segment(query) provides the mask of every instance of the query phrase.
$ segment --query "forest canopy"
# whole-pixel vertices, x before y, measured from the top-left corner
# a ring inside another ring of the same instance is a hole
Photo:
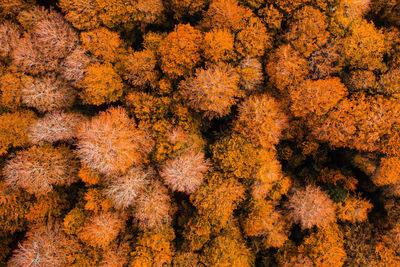
[[[0,266],[35,267],[63,266],[156,267],[160,266],[211,267],[281,266],[285,267],[400,266],[400,79],[400,0],[1,0],[0,5]]]

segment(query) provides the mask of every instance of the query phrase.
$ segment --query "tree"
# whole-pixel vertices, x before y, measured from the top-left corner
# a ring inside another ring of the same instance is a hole
[[[18,15],[16,19],[23,28],[23,29],[27,31],[31,31],[37,26],[39,22],[45,19],[55,20],[53,16],[57,16],[57,13],[42,6],[38,6],[34,5],[29,9],[23,9]]]
[[[81,232],[78,235],[81,240],[87,244],[92,246],[99,247],[105,249],[110,246],[112,242],[116,239],[119,233],[124,230],[125,225],[125,221],[117,213],[113,213],[107,212],[108,213],[103,213],[89,217],[86,221]]]
[[[166,185],[173,190],[190,194],[194,193],[197,188],[202,184],[205,175],[208,170],[209,164],[208,160],[206,160],[203,152],[192,150],[188,150],[183,153],[179,155],[174,158],[169,160],[163,165],[161,169],[160,176],[163,178]]]
[[[249,212],[242,220],[242,224],[243,230],[245,235],[249,237],[257,237],[262,236],[269,239],[274,246],[278,247],[282,245],[288,238],[285,232],[286,229],[283,229],[283,222],[285,221],[280,212],[275,209],[274,203],[265,201],[266,200],[262,199],[257,200],[251,200],[249,207],[245,209]]]
[[[397,157],[384,157],[380,159],[380,163],[374,174],[371,177],[371,179],[375,185],[379,186],[383,186],[392,184],[396,184],[400,183],[400,168],[399,163],[400,159]]]
[[[138,51],[131,53],[127,56],[124,68],[124,78],[128,80],[131,85],[143,88],[149,85],[153,88],[156,87],[156,83],[160,75],[156,68],[157,60],[155,52],[149,49],[147,49],[142,51]]]
[[[129,266],[133,267],[150,266],[161,266],[170,264],[175,252],[173,242],[175,238],[174,228],[168,226],[160,231],[149,230],[145,230],[139,233],[135,246],[135,250],[130,254],[133,256]]]
[[[347,32],[352,23],[360,23],[356,21],[362,19],[362,16],[369,11],[369,7],[371,3],[377,1],[365,0],[340,0],[335,3],[335,11],[331,14],[330,29],[331,33],[340,37],[344,36]]]
[[[63,233],[58,225],[44,225],[31,229],[27,234],[27,239],[21,244],[19,244],[19,248],[15,250],[8,263],[9,266],[17,267],[18,266],[36,266],[40,267],[51,266],[64,266],[70,264],[70,259],[79,249],[79,244],[74,240],[68,237]]]
[[[356,70],[351,72],[349,76],[346,80],[346,84],[350,91],[371,92],[375,92],[377,88],[378,85],[377,78],[373,72],[372,71],[364,70]]]
[[[187,24],[179,24],[175,26],[174,31],[169,33],[159,46],[160,62],[162,71],[170,77],[175,78],[189,74],[193,68],[197,65],[200,60],[200,48],[203,36],[200,31]]]
[[[113,67],[110,63],[91,63],[87,68],[83,79],[77,86],[82,89],[81,96],[85,104],[99,105],[104,104],[108,104],[112,102],[118,101],[121,97],[123,93],[125,86],[121,78],[115,71]]]
[[[235,44],[236,52],[243,57],[260,57],[264,55],[267,50],[271,49],[273,44],[270,36],[268,33],[266,28],[262,22],[258,17],[251,17],[247,23],[245,28],[240,31],[236,36]]]
[[[121,242],[121,243],[117,245],[117,244],[112,245],[112,247],[108,248],[103,255],[100,265],[102,267],[121,267],[128,266],[129,258],[129,254],[131,251],[130,243],[128,242]]]
[[[179,251],[175,253],[173,260],[173,266],[181,267],[185,267],[190,266],[190,267],[199,266],[199,256],[197,253],[189,252],[179,252]]]
[[[78,38],[77,34],[70,25],[66,22],[61,14],[55,12],[51,12],[50,16],[41,20],[40,19],[32,30],[33,39],[36,45],[44,55],[49,56],[53,58],[64,58],[74,50],[78,44]]]
[[[29,107],[32,107],[43,113],[47,111],[51,111],[63,109],[68,108],[72,106],[75,100],[76,94],[75,90],[70,86],[61,80],[57,79],[55,75],[50,74],[43,77],[39,78],[27,76],[24,79],[24,84],[21,91],[23,104]]]
[[[53,222],[58,221],[71,206],[70,200],[68,198],[68,194],[62,189],[56,189],[46,194],[36,195],[32,198],[30,205],[29,212],[25,215],[28,225],[41,225]]]
[[[197,214],[187,219],[188,220],[184,227],[182,234],[184,238],[183,247],[188,248],[189,251],[197,251],[201,250],[206,243],[210,241],[211,234],[220,230],[222,226],[218,226],[212,225],[211,219],[203,215]]]
[[[100,183],[101,180],[102,182],[102,177],[98,172],[91,169],[87,167],[83,166],[81,166],[80,170],[79,168],[78,176],[83,182],[89,185],[95,185]]]
[[[235,33],[244,28],[248,19],[252,16],[252,12],[249,8],[239,5],[238,0],[216,0],[212,1],[208,9],[205,13],[202,24],[202,26],[209,29],[214,28],[216,29],[221,28],[225,28],[230,30]]]
[[[127,208],[135,204],[135,202],[139,195],[144,192],[154,176],[155,175],[154,170],[150,169],[145,169],[137,167],[131,167],[124,175],[109,178],[110,182],[105,191],[105,194],[112,199],[116,208]]]
[[[24,72],[33,75],[43,75],[49,72],[55,71],[58,67],[58,60],[54,58],[43,53],[37,46],[34,38],[31,33],[27,33],[22,36],[18,41],[16,47],[12,50],[11,57],[13,61],[12,67],[16,70]]]
[[[369,201],[357,196],[351,196],[346,198],[343,202],[336,204],[336,211],[338,219],[344,221],[348,221],[352,223],[360,223],[368,220],[368,213],[372,210],[373,206]]]
[[[172,221],[172,217],[175,211],[172,203],[171,202],[171,198],[168,193],[168,189],[160,182],[156,180],[153,180],[138,197],[134,208],[133,215],[137,221],[140,229],[153,229],[158,230],[168,226]]]
[[[289,45],[282,45],[269,55],[268,62],[266,66],[266,71],[272,84],[282,91],[287,87],[291,85],[294,85],[304,79],[307,73],[307,69],[308,65],[306,60],[295,50]]]
[[[328,44],[312,53],[308,60],[308,66],[309,72],[308,77],[312,79],[323,79],[329,76],[333,76],[337,74],[343,68],[339,63],[340,55],[338,50],[339,50],[338,46],[336,42],[329,42]]]
[[[191,107],[199,111],[203,111],[205,116],[211,119],[217,117],[221,117],[230,113],[230,107],[237,102],[237,98],[242,95],[238,86],[239,78],[238,74],[229,65],[221,64],[216,65],[212,65],[205,69],[197,69],[195,76],[185,80],[180,83],[179,88],[183,96],[188,102]]]
[[[306,237],[301,245],[300,244],[299,251],[300,253],[307,256],[311,259],[315,266],[343,266],[345,260],[347,256],[344,248],[343,239],[343,234],[337,224],[331,224],[326,226],[319,228],[312,232],[310,236]]]
[[[243,179],[252,180],[260,164],[259,159],[259,147],[243,136],[238,134],[232,134],[232,135],[224,137],[217,141],[212,147],[212,159],[216,168],[225,173],[238,179]]]
[[[356,190],[358,182],[358,180],[354,177],[349,174],[347,174],[345,169],[342,171],[334,169],[324,168],[320,173],[319,177],[317,179],[322,182],[328,184],[332,184],[336,186],[342,186],[348,191],[352,191]]]
[[[7,233],[12,234],[18,231],[24,231],[26,224],[26,216],[30,209],[32,204],[30,195],[22,190],[18,188],[14,188],[8,184],[4,181],[0,181],[0,231],[5,234]]]
[[[63,146],[55,148],[49,145],[44,145],[42,146],[33,146],[29,149],[20,151],[12,158],[7,161],[4,168],[4,174],[7,183],[14,186],[19,186],[31,194],[35,194],[40,195],[45,194],[53,190],[54,186],[67,186],[77,181],[78,163],[74,155],[67,147]]]
[[[7,72],[1,76],[0,83],[1,96],[0,97],[1,105],[5,108],[12,110],[16,110],[22,106],[22,95],[21,91],[23,86],[22,75],[17,73]]]
[[[17,25],[9,21],[6,21],[0,25],[0,57],[7,58],[10,56],[14,48],[16,47],[18,43],[18,39],[20,38],[21,34],[20,30]]]
[[[66,57],[60,64],[60,73],[63,78],[70,83],[75,86],[83,80],[86,69],[91,62],[91,58],[86,55],[86,51],[79,47]]]
[[[240,133],[261,145],[265,147],[269,147],[278,143],[283,130],[288,126],[288,120],[286,115],[282,112],[278,103],[275,99],[268,95],[264,94],[265,95],[251,96],[239,105],[239,113],[234,125],[234,130],[239,133]]]
[[[204,55],[205,59],[212,62],[217,62],[221,61],[228,62],[236,58],[234,47],[234,36],[229,29],[219,28],[209,30],[211,31],[204,33],[203,43],[202,48]]]
[[[377,239],[373,237],[374,225],[367,223],[360,223],[362,224],[351,225],[347,225],[343,227],[344,245],[345,251],[346,249],[347,258],[344,265],[361,266],[378,266],[383,263],[379,259],[377,254],[375,254],[374,247],[376,244]]]
[[[399,90],[400,82],[399,75],[400,77],[400,68],[391,68],[388,72],[380,76],[378,91],[383,93],[396,99],[400,98]]]
[[[79,30],[90,30],[98,27],[101,22],[99,16],[98,17],[99,10],[97,9],[95,4],[96,0],[60,0],[58,4],[61,9],[65,15],[65,18],[72,23],[73,26]]]
[[[162,22],[164,17],[164,9],[163,2],[159,0],[153,0],[149,2],[128,0],[130,1],[114,0],[110,1],[98,0],[94,0],[94,8],[98,13],[98,17],[105,26],[111,28],[120,28],[130,30],[141,23],[143,28],[148,24]]]
[[[6,0],[0,3],[0,17],[10,17],[16,16],[16,14],[25,8],[29,8],[32,3],[32,1],[14,0]]]
[[[141,26],[143,29],[146,25],[151,24],[159,24],[164,22],[165,20],[165,5],[164,1],[160,0],[138,0],[136,7],[138,12],[137,19],[141,22]]]
[[[150,153],[153,147],[153,142],[147,128],[141,125],[137,127],[133,120],[130,119],[124,109],[120,107],[112,107],[105,111],[100,113],[89,121],[83,124],[78,133],[78,148],[77,153],[85,165],[104,174],[123,173],[133,165],[144,163],[148,161],[148,153]]]
[[[29,140],[33,143],[36,144],[46,141],[50,143],[54,143],[60,141],[71,141],[71,139],[76,137],[77,132],[80,127],[82,122],[84,121],[84,117],[79,114],[73,113],[67,113],[60,111],[55,111],[44,114],[46,115],[41,118],[31,125],[28,131]]]
[[[376,29],[375,25],[364,20],[357,20],[356,22],[351,24],[349,28],[350,33],[340,40],[340,51],[343,57],[342,60],[345,65],[356,69],[361,68],[371,70],[383,69],[383,57],[387,48],[385,38],[385,36],[381,30]]]
[[[315,51],[327,43],[329,35],[329,33],[327,30],[328,25],[327,22],[327,16],[317,9],[310,6],[305,6],[295,13],[293,19],[294,19],[290,24],[288,33],[286,34],[286,38],[292,45],[295,49],[301,53],[306,57],[308,57]]]
[[[313,136],[319,140],[327,142],[332,146],[337,147],[346,147],[363,151],[381,151],[386,154],[391,155],[397,155],[398,148],[400,144],[396,128],[399,120],[398,111],[398,106],[395,101],[390,100],[378,95],[374,96],[368,96],[361,94],[355,94],[349,99],[343,99],[337,106],[337,107],[329,112],[324,120],[314,122],[310,122]]]
[[[94,4],[95,8],[99,13],[98,15],[100,20],[106,27],[110,28],[123,27],[132,28],[134,21],[137,17],[137,10],[136,5],[137,1],[130,0],[126,1],[118,0],[107,1],[101,0],[94,0]]]
[[[29,141],[27,133],[28,129],[32,123],[37,119],[34,113],[30,111],[19,111],[12,113],[4,113],[0,115],[0,151],[0,155],[5,154],[9,148],[25,146],[29,144]]]
[[[100,27],[93,30],[84,32],[81,33],[81,37],[82,47],[88,51],[94,56],[103,61],[108,62],[115,63],[119,58],[119,53],[121,53],[123,48],[123,42],[120,37],[118,33],[109,30],[103,27]]]
[[[98,187],[90,187],[84,195],[83,198],[85,202],[84,207],[85,210],[90,211],[95,214],[98,215],[102,213],[106,213],[112,210],[113,206],[113,204],[112,200],[108,198],[103,189]]]
[[[292,219],[296,223],[300,223],[302,230],[316,226],[326,226],[330,223],[335,220],[335,212],[333,202],[329,197],[327,193],[321,190],[318,186],[308,185],[303,189],[299,189],[295,190],[290,196],[287,204],[287,208]]]
[[[261,63],[258,59],[254,58],[250,58],[248,57],[242,60],[241,60],[239,65],[238,72],[240,76],[240,85],[246,92],[250,92],[258,90],[261,86],[263,82],[263,76],[262,65]]]
[[[257,13],[257,14],[266,25],[269,30],[270,33],[275,33],[279,31],[281,29],[282,25],[282,21],[284,17],[282,13],[276,8],[271,4],[268,4],[264,7],[259,9]]]
[[[308,79],[296,86],[288,88],[291,104],[290,108],[295,116],[304,117],[313,114],[321,116],[327,113],[330,109],[334,108],[341,99],[347,96],[347,90],[338,77],[329,77],[319,80],[310,80]]]
[[[286,12],[287,13],[292,13],[297,9],[310,0],[293,0],[295,1],[289,0],[284,0],[277,2],[276,2],[272,0],[268,0],[268,2],[270,2],[276,4],[281,10]]]
[[[206,217],[211,222],[214,227],[224,227],[233,217],[233,212],[236,208],[241,200],[243,200],[245,191],[241,183],[232,178],[226,179],[219,173],[215,172],[210,174],[207,181],[201,185],[195,193],[190,196],[190,199],[193,204],[198,210],[199,214]]]
[[[255,257],[250,249],[246,246],[244,241],[240,234],[239,229],[233,229],[229,231],[231,229],[223,231],[209,243],[205,247],[201,256],[201,262],[207,266],[226,266],[243,267],[254,266]]]
[[[188,16],[192,16],[201,13],[209,3],[211,1],[209,0],[202,0],[198,1],[190,0],[172,0],[170,6],[171,4],[170,8],[174,13],[174,18],[178,20],[182,20],[180,19],[185,18]]]

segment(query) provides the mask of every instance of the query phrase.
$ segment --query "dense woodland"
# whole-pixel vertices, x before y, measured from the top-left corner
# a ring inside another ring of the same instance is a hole
[[[400,0],[60,0],[56,1],[24,0],[0,0],[0,266],[84,266],[180,266],[184,267],[207,266],[245,267],[250,266],[318,267],[363,266],[400,266]]]

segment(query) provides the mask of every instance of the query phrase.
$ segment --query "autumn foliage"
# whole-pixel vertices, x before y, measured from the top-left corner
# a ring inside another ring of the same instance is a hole
[[[86,165],[105,174],[119,173],[123,173],[130,167],[135,164],[139,164],[147,162],[147,154],[152,150],[152,140],[147,130],[136,126],[134,121],[129,118],[126,112],[123,108],[110,108],[108,111],[102,112],[91,120],[82,125],[78,133],[79,140],[77,153]]]
[[[42,0],[1,0],[0,5],[0,266],[143,267],[178,266],[281,266],[285,267],[400,266],[400,2],[395,0]]]

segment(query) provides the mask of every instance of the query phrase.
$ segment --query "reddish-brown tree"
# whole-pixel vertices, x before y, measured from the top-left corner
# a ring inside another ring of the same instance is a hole
[[[143,193],[138,196],[136,204],[134,209],[133,214],[135,218],[138,222],[138,226],[142,229],[160,229],[164,227],[169,225],[172,221],[172,217],[175,211],[173,205],[172,207],[171,199],[168,193],[168,189],[160,182],[156,180],[153,180]]]
[[[282,130],[288,126],[288,120],[286,115],[281,110],[278,102],[273,98],[268,95],[264,94],[265,95],[253,96],[250,97],[240,104],[238,117],[235,123],[235,131],[240,133],[261,145],[265,147],[269,147],[278,143],[282,133]]]
[[[63,109],[71,107],[74,102],[76,95],[75,90],[64,82],[58,79],[53,75],[48,75],[41,78],[26,77],[24,80],[24,85],[21,91],[22,97],[22,101],[26,106],[36,108],[39,112],[43,112]]]
[[[141,126],[137,127],[133,120],[129,118],[127,113],[122,107],[113,107],[104,112],[100,112],[98,116],[94,117],[91,121],[84,123],[78,133],[78,148],[77,152],[80,157],[82,162],[88,167],[106,174],[121,173],[125,172],[130,167],[136,164],[140,164],[148,161],[148,153],[153,149],[153,142],[147,128]]]
[[[74,113],[67,113],[59,111],[51,112],[45,114],[45,116],[37,121],[29,128],[28,135],[31,142],[37,144],[46,141],[52,143],[60,141],[69,141],[76,136],[77,132],[84,120],[84,118],[82,115]]]
[[[12,68],[15,68],[16,70],[25,72],[29,74],[36,75],[40,74],[42,75],[48,72],[55,71],[58,67],[58,60],[41,52],[39,48],[36,46],[34,38],[31,33],[26,33],[23,37],[19,39],[17,44],[15,48],[11,53],[11,57],[13,60],[13,64]]]
[[[79,39],[76,32],[73,29],[64,19],[62,15],[58,13],[52,12],[50,16],[39,21],[32,30],[33,38],[35,44],[41,51],[44,55],[49,56],[55,58],[64,58],[73,51],[76,47]]]
[[[190,106],[199,111],[203,111],[205,116],[209,118],[221,117],[230,113],[231,106],[237,102],[237,98],[242,94],[238,86],[239,76],[229,65],[221,64],[209,66],[207,69],[197,69],[194,77],[185,80],[180,83],[179,87],[184,98],[188,100]]]
[[[23,266],[35,266],[39,267],[52,266],[63,266],[71,264],[70,260],[74,254],[79,250],[79,244],[74,240],[69,238],[63,233],[58,225],[46,225],[44,226],[40,226],[30,230],[27,234],[27,239],[21,244],[19,244],[19,248],[15,251],[9,261],[8,266],[18,267]]]
[[[288,88],[291,104],[290,108],[295,116],[304,117],[311,114],[321,116],[327,113],[330,109],[334,108],[341,99],[347,96],[347,90],[338,77],[329,77],[321,80],[306,80],[298,85]]]
[[[9,21],[5,21],[4,23],[0,25],[0,57],[6,58],[10,56],[13,50],[17,45],[18,44],[18,40],[21,36],[21,33],[17,25]]]
[[[244,28],[248,19],[253,15],[250,9],[240,5],[239,4],[238,0],[216,0],[211,2],[209,8],[205,14],[203,21],[203,26],[206,28],[226,28],[231,30],[236,33],[240,30]]]
[[[202,183],[204,179],[205,173],[207,172],[209,164],[205,157],[204,153],[197,151],[192,150],[188,150],[183,153],[179,155],[174,158],[169,160],[162,166],[161,170],[160,175],[164,180],[165,184],[170,188],[175,191],[184,192],[188,194],[194,193],[194,192]]]
[[[80,239],[84,242],[89,245],[98,247],[103,248],[107,248],[117,237],[120,232],[124,229],[125,225],[125,221],[116,213],[112,213],[102,213],[98,215],[95,215],[87,219],[84,226],[82,230],[78,235]]]
[[[302,229],[306,229],[315,226],[326,226],[330,223],[335,220],[335,212],[333,202],[329,197],[327,193],[321,190],[318,186],[309,185],[302,189],[296,189],[290,197],[287,206],[290,215],[295,223],[300,223]]]
[[[263,74],[262,65],[261,63],[258,59],[254,58],[250,58],[248,57],[242,60],[241,60],[239,65],[238,72],[240,76],[240,86],[247,92],[255,91],[255,90],[259,89],[263,82]]]
[[[105,190],[105,194],[113,200],[116,208],[127,208],[133,205],[140,194],[144,192],[151,181],[155,174],[154,170],[150,169],[144,169],[137,167],[132,167],[123,176],[110,177],[110,183]]]
[[[63,78],[70,83],[75,86],[83,80],[85,72],[87,67],[92,60],[86,55],[86,51],[79,47],[70,54],[60,63],[60,73]]]
[[[34,146],[26,150],[20,151],[12,158],[5,163],[4,172],[6,182],[12,185],[19,186],[30,193],[39,195],[48,193],[56,186],[69,185],[77,180],[78,163],[72,151],[63,146],[55,148],[49,145],[45,145],[41,146]]]
[[[284,90],[287,86],[296,84],[304,79],[307,73],[307,69],[308,65],[306,60],[295,50],[289,45],[282,45],[275,50],[269,57],[268,62],[266,66],[266,72],[268,75],[271,82],[280,90]]]

